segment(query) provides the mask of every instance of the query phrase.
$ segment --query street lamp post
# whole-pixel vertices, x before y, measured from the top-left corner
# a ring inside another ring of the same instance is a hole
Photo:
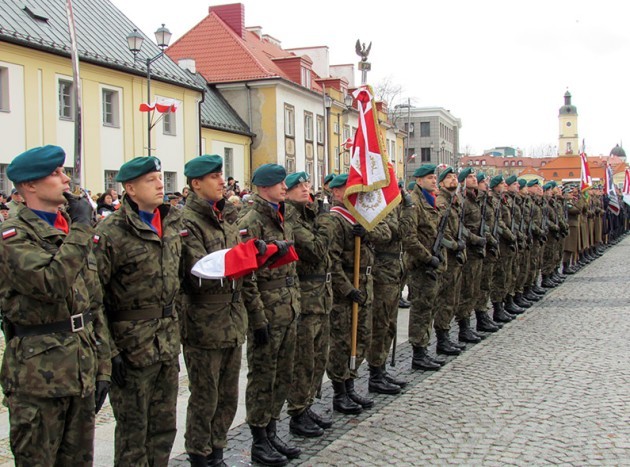
[[[147,91],[148,97],[147,102],[150,106],[151,96],[151,64],[157,60],[164,56],[165,50],[168,46],[172,35],[170,31],[163,25],[155,31],[155,35],[157,44],[160,49],[160,53],[153,57],[145,60],[147,72]],[[128,46],[133,55],[135,60],[141,49],[144,39],[144,37],[135,28],[127,37]],[[151,156],[151,135],[152,123],[151,112],[147,112],[147,132],[148,156]]]
[[[337,142],[339,158],[340,158],[339,164],[340,170],[341,174],[341,153],[342,155],[341,146],[341,133],[342,135],[341,120],[340,122],[341,117],[349,112],[352,107],[353,99],[352,94],[346,94],[344,97],[344,103],[345,107],[342,111],[337,113],[338,141]]]
[[[322,178],[320,182],[323,187],[323,178],[329,173],[328,166],[329,168],[330,148],[330,137],[329,133],[330,119],[330,110],[332,106],[332,98],[326,93],[324,88],[323,94],[325,114],[325,149],[324,168]]]

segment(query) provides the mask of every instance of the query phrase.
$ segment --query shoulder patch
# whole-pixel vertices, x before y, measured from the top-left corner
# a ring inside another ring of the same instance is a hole
[[[17,232],[15,228],[11,228],[2,232],[2,236],[3,240],[5,240],[14,236],[17,235]]]
[[[94,244],[98,244],[100,240],[100,236],[98,235],[94,235],[92,240]]]
[[[188,229],[181,229],[179,233],[180,237],[185,237],[189,236],[189,233]]]
[[[239,235],[243,236],[247,236],[248,234],[248,229],[244,228],[246,229],[240,229],[239,231]]]

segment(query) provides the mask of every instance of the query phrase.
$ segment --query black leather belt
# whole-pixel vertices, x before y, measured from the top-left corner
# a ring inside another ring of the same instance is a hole
[[[376,258],[385,258],[396,259],[400,259],[402,255],[402,252],[398,253],[382,252],[376,252],[375,255]]]
[[[163,307],[152,307],[128,310],[116,310],[108,313],[109,320],[113,322],[122,321],[128,321],[145,320],[165,318],[173,316],[173,305],[172,303]]]
[[[8,324],[12,327],[13,335],[17,337],[22,337],[42,335],[64,332],[71,332],[75,333],[84,329],[86,325],[95,320],[92,311],[88,311],[88,312],[71,316],[69,319],[52,323],[48,323],[35,325],[19,325],[11,323]]]
[[[187,295],[187,302],[191,304],[217,304],[236,303],[241,301],[241,294],[240,290],[232,293],[210,294],[211,293],[203,294],[195,294]]]
[[[299,275],[299,280],[302,281],[312,281],[329,283],[331,282],[331,278],[332,276],[330,272],[326,274],[313,274]]]
[[[266,291],[280,288],[285,287],[291,287],[296,285],[297,283],[295,276],[287,276],[282,278],[274,280],[266,281],[258,281],[258,291]]]

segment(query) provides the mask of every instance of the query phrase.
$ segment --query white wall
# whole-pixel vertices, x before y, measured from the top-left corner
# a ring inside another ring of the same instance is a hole
[[[184,103],[178,100],[175,115],[176,135],[165,135],[163,131],[163,124],[162,120],[155,125],[152,131],[152,154],[160,159],[163,171],[173,172],[177,172],[177,186],[182,188],[185,184],[184,170],[185,160],[195,155],[190,155],[186,159],[184,152]],[[156,96],[158,102],[166,97]],[[156,113],[155,119],[159,115]]]

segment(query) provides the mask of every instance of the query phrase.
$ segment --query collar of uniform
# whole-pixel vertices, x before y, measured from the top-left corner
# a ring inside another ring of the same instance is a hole
[[[194,192],[191,190],[185,204],[185,208],[189,209],[199,214],[205,218],[207,218],[218,226],[220,223],[216,211],[222,212],[225,205],[225,201],[221,200],[211,205],[208,201],[201,198]]]
[[[257,194],[252,197],[254,202],[252,208],[265,215],[273,219],[279,219],[279,214],[284,217],[284,202],[279,203],[278,210],[274,209],[267,200],[264,199]]]
[[[149,232],[155,235],[155,231],[140,218],[138,205],[128,196],[124,196],[122,201],[120,210],[121,214],[125,216],[129,223],[139,230]],[[169,224],[175,222],[178,216],[180,210],[176,209],[171,209],[171,205],[163,204],[157,208],[160,212],[162,222],[163,232],[167,229],[164,228]]]
[[[41,238],[52,238],[59,237],[63,238],[66,234],[62,231],[51,226],[43,220],[29,208],[25,204],[19,203],[17,208],[16,217],[18,217],[29,225],[37,234]],[[62,214],[70,226],[70,220],[67,214],[62,211]]]

